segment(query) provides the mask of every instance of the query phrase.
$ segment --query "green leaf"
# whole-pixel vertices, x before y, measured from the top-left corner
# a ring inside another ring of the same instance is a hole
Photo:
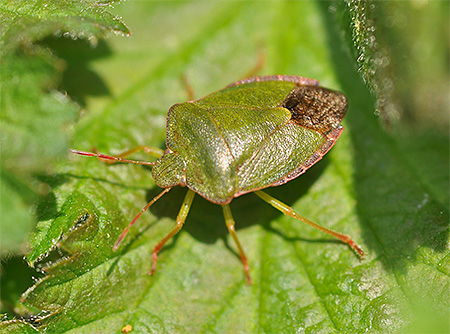
[[[347,38],[352,40],[354,47],[354,58],[360,72],[365,81],[377,97],[377,108],[385,122],[390,123],[394,122],[403,116],[404,120],[413,117],[419,119],[426,118],[428,123],[433,123],[445,132],[447,123],[439,122],[443,118],[448,119],[448,91],[445,84],[448,80],[448,62],[444,55],[448,49],[448,43],[441,43],[449,40],[448,17],[441,14],[450,11],[449,3],[445,1],[439,1],[430,6],[420,2],[411,2],[389,1],[378,3],[372,0],[357,1],[348,0],[335,3],[345,15],[341,15],[341,25],[346,28],[350,25],[352,29],[345,30]],[[435,99],[433,103],[429,103],[430,98]]]
[[[132,165],[108,165],[94,158],[73,157],[59,163],[52,184],[52,196],[37,209],[37,214],[42,217],[27,260],[46,275],[27,290],[18,304],[21,313],[38,315],[38,332],[57,333],[120,332],[127,324],[137,333],[293,333],[375,333],[416,332],[423,328],[447,332],[450,275],[448,223],[448,127],[435,128],[436,121],[448,125],[446,117],[439,113],[417,121],[406,119],[386,130],[375,114],[375,102],[356,71],[356,59],[349,57],[337,20],[348,13],[334,3],[316,2],[160,2],[135,1],[120,7],[120,15],[133,25],[133,39],[109,39],[112,56],[96,60],[91,67],[104,81],[111,95],[86,98],[86,113],[74,130],[73,148],[87,150],[94,147],[104,153],[117,154],[139,145],[164,146],[165,117],[169,106],[188,99],[180,77],[186,77],[198,98],[243,77],[265,56],[261,74],[285,74],[302,75],[320,80],[323,86],[343,91],[349,99],[349,111],[344,121],[345,131],[332,150],[304,175],[282,186],[269,189],[270,194],[290,205],[299,213],[326,227],[351,235],[368,254],[361,260],[347,247],[320,232],[280,214],[252,193],[238,198],[231,203],[239,238],[247,254],[254,285],[247,286],[237,250],[225,227],[220,207],[196,196],[185,225],[178,235],[165,246],[159,256],[156,274],[150,277],[152,247],[172,229],[186,190],[181,188],[173,189],[140,218],[115,253],[111,249],[118,236],[133,218],[160,190],[154,185],[148,168]],[[73,82],[84,83],[85,78],[81,72],[72,77]],[[136,159],[149,159],[144,155],[135,154]]]
[[[109,3],[94,1],[3,1],[0,5],[0,27],[1,35],[0,46],[1,68],[0,72],[1,102],[0,130],[2,134],[1,159],[1,207],[3,215],[0,226],[1,243],[0,254],[3,255],[7,252],[18,252],[26,235],[33,227],[36,220],[30,209],[35,204],[48,193],[49,185],[35,176],[51,170],[56,159],[68,151],[71,132],[70,127],[78,115],[80,108],[65,93],[58,90],[65,63],[42,44],[42,39],[50,35],[58,36],[63,35],[73,39],[82,38],[89,40],[92,45],[108,31],[130,33],[120,20],[106,11]]]
[[[10,321],[6,321],[2,323],[0,323],[0,333],[12,333],[17,332],[15,333],[30,334],[35,334],[40,332],[30,324],[24,321],[16,320],[12,320]]]
[[[74,39],[80,38],[89,40],[96,39],[111,31],[129,35],[130,32],[121,19],[113,15],[108,11],[110,7],[115,1],[94,0],[74,1],[67,0],[53,1],[40,0],[34,1],[18,0],[3,1],[0,5],[0,23],[2,27],[1,36],[1,46],[2,54],[6,54],[14,52],[19,45],[29,44],[53,34],[60,35]]]

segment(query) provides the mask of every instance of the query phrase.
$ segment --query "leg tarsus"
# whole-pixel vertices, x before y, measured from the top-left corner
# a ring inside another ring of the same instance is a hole
[[[156,269],[156,265],[158,256],[158,252],[155,251],[155,249],[153,249],[152,258],[152,263],[151,270],[149,274],[151,276],[153,275]]]
[[[230,234],[234,240],[238,248],[240,255],[241,260],[244,267],[244,271],[246,276],[248,286],[252,284],[252,282],[249,271],[250,269],[248,263],[247,258],[241,245],[238,239],[237,235],[235,231],[235,223],[233,218],[231,212],[230,208],[228,204],[224,204],[226,205],[222,205],[225,221],[225,222]]]
[[[186,195],[177,217],[176,220],[176,226],[160,241],[154,246],[152,254],[152,265],[150,275],[153,275],[156,269],[158,254],[168,240],[169,240],[180,231],[183,226],[191,206],[195,193],[189,189]]]

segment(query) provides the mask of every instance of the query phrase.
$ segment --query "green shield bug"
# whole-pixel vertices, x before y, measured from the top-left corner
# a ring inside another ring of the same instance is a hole
[[[346,243],[363,257],[364,253],[350,237],[323,227],[299,215],[291,208],[261,190],[268,187],[281,185],[301,175],[327,153],[342,133],[343,128],[340,124],[347,110],[347,101],[344,94],[321,87],[318,81],[297,76],[281,75],[254,77],[236,82],[203,98],[174,105],[169,109],[166,126],[166,151],[142,146],[117,156],[73,150],[76,154],[96,157],[107,160],[152,166],[152,176],[156,184],[164,190],[145,206],[122,233],[114,246],[116,250],[129,229],[143,212],[174,186],[186,186],[188,190],[176,220],[176,225],[153,249],[151,275],[155,271],[158,254],[166,242],[182,228],[196,193],[208,200],[222,206],[226,225],[239,250],[248,283],[251,283],[248,261],[235,231],[235,223],[228,204],[236,197],[252,192],[283,213],[337,238]],[[159,158],[155,163],[124,159],[124,157],[141,149]]]

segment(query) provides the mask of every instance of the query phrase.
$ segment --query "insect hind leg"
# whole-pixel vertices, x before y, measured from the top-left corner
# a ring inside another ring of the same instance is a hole
[[[240,255],[242,263],[243,263],[245,274],[246,274],[247,282],[251,286],[252,282],[249,272],[249,267],[248,263],[247,258],[241,245],[238,239],[237,235],[235,231],[235,222],[232,216],[230,208],[228,204],[224,204],[226,205],[222,205],[225,222],[230,234],[234,240],[239,250]]]
[[[258,190],[260,191],[255,191],[255,194],[272,206],[280,211],[285,214],[295,219],[311,226],[330,235],[339,239],[343,242],[347,244],[361,256],[359,257],[363,257],[364,251],[352,240],[350,236],[346,235],[340,233],[326,228],[318,224],[313,222],[306,218],[301,216],[292,209],[292,208],[262,191]]]

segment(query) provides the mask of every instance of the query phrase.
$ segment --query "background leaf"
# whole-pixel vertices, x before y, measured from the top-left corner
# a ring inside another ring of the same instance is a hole
[[[186,77],[198,98],[245,76],[264,55],[265,61],[260,74],[289,73],[320,79],[323,86],[344,91],[351,107],[344,123],[346,130],[332,151],[305,175],[281,187],[270,189],[269,193],[292,206],[301,214],[321,224],[352,236],[368,254],[362,261],[345,246],[310,228],[281,215],[252,194],[235,199],[231,205],[241,241],[249,258],[254,285],[247,287],[236,249],[228,234],[219,208],[197,196],[184,228],[161,252],[156,274],[149,278],[152,247],[171,229],[186,189],[174,189],[144,214],[116,254],[110,249],[117,237],[132,218],[158,192],[147,168],[127,165],[106,165],[95,159],[72,157],[58,163],[56,174],[46,177],[52,194],[36,208],[40,222],[27,260],[45,275],[23,295],[22,302],[15,305],[17,315],[34,314],[33,327],[49,333],[118,332],[129,323],[136,333],[224,332],[228,333],[357,332],[386,333],[427,330],[446,331],[448,322],[449,281],[448,220],[448,120],[438,107],[427,110],[430,114],[420,119],[406,117],[386,129],[374,113],[375,103],[356,71],[358,53],[353,57],[342,35],[352,36],[349,26],[342,23],[352,21],[352,9],[333,2],[165,2],[129,1],[118,10],[133,29],[133,38],[110,38],[107,45],[100,43],[90,71],[73,71],[62,83],[88,109],[74,130],[73,147],[115,154],[142,144],[164,147],[165,115],[172,104],[186,100],[188,96],[179,78]],[[94,97],[79,88],[94,72],[105,89]],[[86,68],[67,53],[68,68]],[[442,3],[434,2],[426,6],[426,13],[437,13]],[[2,330],[12,331],[10,323],[4,322]],[[400,83],[405,78],[397,74],[393,78]],[[405,8],[408,16],[415,13],[410,7]],[[445,60],[445,52],[435,56]]]
[[[126,26],[117,18],[107,11],[109,2],[87,1],[16,1],[3,1],[0,5],[0,46],[1,68],[0,76],[1,90],[1,117],[0,130],[2,134],[1,159],[1,200],[2,218],[0,226],[1,233],[0,254],[19,251],[25,237],[35,223],[36,219],[30,210],[41,197],[46,197],[51,187],[44,178],[38,176],[50,171],[56,159],[67,152],[71,133],[70,127],[77,117],[80,109],[64,92],[58,90],[66,63],[49,49],[43,39],[49,36],[62,36],[73,39],[87,39],[92,45],[108,31],[128,33]]]

